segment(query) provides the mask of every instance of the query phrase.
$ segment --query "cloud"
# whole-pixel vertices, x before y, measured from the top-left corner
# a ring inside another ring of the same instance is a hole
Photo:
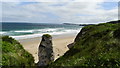
[[[39,23],[39,22],[44,23],[42,22],[53,23],[60,23],[64,22],[81,23],[96,23],[108,21],[113,20],[117,20],[118,18],[118,7],[112,8],[108,6],[111,9],[107,10],[105,8],[101,8],[103,7],[102,5],[104,1],[105,3],[105,0],[91,0],[91,1],[90,3],[89,0],[86,0],[86,2],[82,2],[83,0],[80,0],[81,2],[78,2],[79,0],[72,0],[68,2],[67,1],[69,0],[64,0],[64,3],[63,1],[62,3],[63,0],[58,0],[61,1],[62,2],[57,2],[59,1],[57,0],[53,2],[40,2],[41,1],[43,1],[44,0],[39,0],[40,1],[36,0],[36,3],[35,1],[33,2],[4,2],[2,5],[3,11],[2,9],[3,13],[2,12],[3,16],[3,21],[23,21]],[[113,4],[111,3],[107,2],[109,3],[107,4]],[[93,1],[95,1],[96,2],[92,2]]]
[[[108,2],[119,2],[119,0],[1,0],[1,2],[103,2],[101,1]]]

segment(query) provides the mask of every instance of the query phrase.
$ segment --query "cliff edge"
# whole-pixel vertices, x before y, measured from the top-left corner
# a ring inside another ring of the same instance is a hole
[[[91,67],[120,67],[120,23],[119,21],[115,21],[111,23],[104,23],[96,25],[91,25],[83,27],[81,31],[80,31],[76,37],[74,42],[74,46],[71,47],[69,51],[68,51],[61,57],[54,62],[49,65],[48,67],[59,66],[74,66]]]

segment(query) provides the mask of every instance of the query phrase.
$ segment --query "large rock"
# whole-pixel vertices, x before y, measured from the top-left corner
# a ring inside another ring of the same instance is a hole
[[[44,66],[48,64],[53,61],[54,61],[53,49],[52,44],[52,37],[50,35],[46,34],[42,36],[42,40],[39,46],[38,55],[39,59],[38,64],[38,66]]]

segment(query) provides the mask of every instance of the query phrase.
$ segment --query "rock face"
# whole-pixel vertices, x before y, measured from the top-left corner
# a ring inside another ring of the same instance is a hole
[[[67,45],[67,46],[69,49],[73,47],[77,41],[79,41],[82,36],[86,34],[85,33],[89,31],[89,29],[85,28],[87,29],[81,29],[79,33],[77,35],[73,43]]]
[[[89,28],[81,29],[79,33],[77,35],[74,41],[75,42],[79,41],[80,38],[86,34],[87,31],[88,33],[91,27]]]
[[[39,61],[38,62],[38,66],[44,66],[48,64],[52,61],[54,61],[53,49],[52,44],[52,37],[50,35],[46,34],[42,36],[42,40],[39,46],[38,53]]]
[[[69,49],[73,47],[75,43],[75,42],[72,43],[67,45],[67,46]]]

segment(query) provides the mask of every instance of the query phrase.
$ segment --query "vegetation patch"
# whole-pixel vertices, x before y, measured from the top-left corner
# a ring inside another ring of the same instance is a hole
[[[2,48],[2,63],[0,63],[1,65],[0,66],[24,66],[22,67],[29,66],[34,66],[34,59],[32,55],[33,54],[28,53],[22,46],[19,42],[12,38],[8,36],[3,36],[1,37],[0,38],[1,40],[2,38],[2,45],[0,45]]]
[[[42,36],[47,37],[49,38],[50,37],[52,37],[52,36],[48,34],[45,34]]]

